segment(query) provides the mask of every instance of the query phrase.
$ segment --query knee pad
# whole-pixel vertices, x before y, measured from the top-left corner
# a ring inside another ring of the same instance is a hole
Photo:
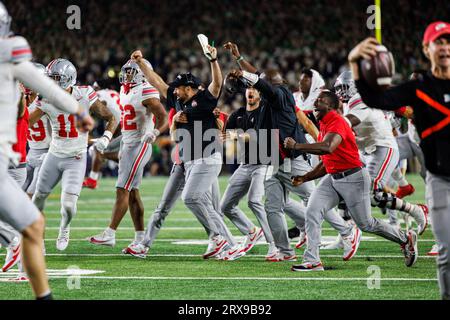
[[[43,211],[45,204],[45,202],[49,195],[49,193],[42,193],[38,191],[36,191],[32,199],[33,202],[40,211]]]
[[[61,198],[61,207],[62,213],[66,213],[69,217],[73,217],[76,213],[78,196],[72,194],[62,193]]]

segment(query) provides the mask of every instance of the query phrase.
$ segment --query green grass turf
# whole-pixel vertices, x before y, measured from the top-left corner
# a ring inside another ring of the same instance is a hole
[[[205,234],[196,220],[180,201],[166,220],[165,226],[177,229],[162,229],[147,259],[143,260],[121,255],[120,250],[127,245],[134,236],[131,220],[128,214],[117,232],[117,243],[115,248],[94,246],[82,239],[100,233],[108,224],[115,195],[113,179],[102,179],[97,190],[83,190],[78,206],[78,215],[72,223],[71,242],[67,250],[62,254],[54,249],[59,223],[59,188],[48,200],[46,210],[47,221],[46,244],[48,269],[66,269],[70,266],[82,269],[99,270],[105,272],[81,277],[79,289],[70,289],[76,281],[66,276],[50,276],[50,283],[56,299],[261,299],[439,299],[435,260],[424,256],[433,244],[431,231],[427,230],[419,242],[420,258],[413,268],[405,268],[399,246],[376,236],[365,234],[378,241],[363,241],[355,258],[348,262],[341,261],[341,250],[322,251],[322,260],[327,269],[324,273],[294,273],[289,270],[292,262],[274,263],[265,262],[263,258],[267,251],[267,245],[258,245],[246,256],[239,260],[231,262],[210,260],[204,261],[201,256],[207,245],[197,244],[183,245],[174,243],[175,239],[192,240],[205,240]],[[141,191],[144,200],[146,222],[159,201],[167,178],[163,177],[149,177],[144,179]],[[8,274],[0,274],[0,299],[28,299],[32,297],[29,285],[25,283],[13,283],[4,281]],[[424,185],[419,176],[411,175],[409,179],[416,187],[416,193],[407,199],[420,203],[424,198]],[[381,273],[380,289],[369,289],[367,283],[370,276],[367,269],[371,266],[377,266]],[[241,207],[255,223],[255,219],[246,206],[246,202],[242,200]],[[220,177],[222,193],[227,185],[227,177]],[[337,232],[324,229],[323,236],[334,236]],[[227,221],[234,235],[239,236],[238,230]],[[378,209],[374,209],[374,215],[383,217]],[[1,250],[0,259],[4,259],[4,249]],[[296,250],[300,258],[303,250]],[[325,222],[323,227],[330,228]]]

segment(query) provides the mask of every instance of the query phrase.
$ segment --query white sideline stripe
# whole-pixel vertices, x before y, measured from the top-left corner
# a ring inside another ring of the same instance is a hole
[[[113,257],[118,256],[125,257],[129,257],[129,255],[108,253],[103,254],[99,253],[98,254],[82,253],[83,254],[77,253],[70,253],[66,254],[62,253],[46,253],[46,256],[53,256],[58,257],[63,256],[72,257]],[[152,254],[148,255],[149,258],[154,257],[197,257],[203,259],[201,254]],[[401,255],[357,255],[352,258],[355,259],[378,258],[405,258]],[[252,258],[264,258],[266,255],[247,255],[241,259]],[[321,253],[321,257],[332,258],[342,258],[342,255],[322,255]],[[436,256],[420,256],[417,258],[436,259]],[[3,253],[0,256],[4,256],[7,254]]]
[[[321,278],[317,277],[251,277],[166,277],[158,276],[154,277],[146,276],[80,276],[80,278],[85,279],[115,280],[234,280],[238,281],[247,280],[274,281],[344,281],[368,281],[368,278],[339,278],[325,277]],[[438,280],[434,278],[380,278],[379,281],[393,281],[416,282],[435,282]],[[51,276],[51,278],[66,278],[69,276]]]

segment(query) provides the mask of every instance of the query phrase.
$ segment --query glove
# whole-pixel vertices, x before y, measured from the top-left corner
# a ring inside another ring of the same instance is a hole
[[[107,148],[112,137],[112,133],[109,131],[105,131],[103,136],[95,141],[94,146],[95,149],[101,153],[103,153],[106,148]]]
[[[142,138],[141,137],[141,142],[144,143],[153,143],[160,134],[159,130],[158,129],[154,129],[154,130],[148,132],[144,134]]]

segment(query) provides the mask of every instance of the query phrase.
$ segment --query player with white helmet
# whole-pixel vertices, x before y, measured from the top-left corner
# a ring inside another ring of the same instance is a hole
[[[22,36],[11,37],[10,27],[11,19],[4,5],[0,1],[0,78],[3,79],[0,88],[0,107],[2,115],[0,119],[0,181],[0,221],[6,223],[21,233],[23,249],[23,262],[28,274],[34,294],[39,299],[52,299],[45,270],[45,260],[43,254],[43,234],[44,222],[42,216],[26,194],[12,178],[7,174],[9,159],[17,159],[11,147],[16,141],[16,125],[20,95],[18,80],[26,86],[48,98],[60,110],[76,115],[76,121],[82,130],[90,130],[93,125],[92,119],[78,103],[75,99],[62,90],[50,80],[40,73],[38,69],[30,62],[32,55],[31,50],[26,40]],[[0,243],[7,247],[9,239],[0,233]]]
[[[382,208],[393,209],[408,213],[415,219],[418,225],[418,233],[422,234],[425,230],[427,226],[427,216],[428,210],[425,205],[415,205],[398,198],[393,194],[386,191],[385,187],[392,174],[393,170],[397,166],[399,158],[398,146],[392,131],[392,127],[384,112],[380,110],[367,107],[363,102],[357,91],[352,75],[350,71],[344,71],[337,79],[334,86],[336,93],[339,97],[346,105],[344,109],[345,118],[356,134],[356,142],[372,179],[372,205]]]
[[[122,107],[122,119],[121,123],[122,139],[119,158],[119,171],[116,186],[116,201],[112,211],[112,216],[110,224],[103,233],[93,236],[88,240],[93,244],[115,246],[115,233],[120,223],[129,208],[135,229],[135,239],[128,247],[140,242],[144,239],[144,207],[139,193],[139,189],[144,173],[144,168],[150,159],[152,151],[152,145],[160,133],[168,129],[167,114],[160,100],[159,91],[148,83],[138,65],[130,60],[122,67],[119,79],[121,84],[120,97],[120,103]],[[127,253],[127,247],[122,252]],[[150,62],[145,62],[151,67]]]
[[[66,112],[57,109],[48,101],[44,99],[34,101],[34,111],[30,116],[30,126],[34,124],[45,115],[50,119],[52,130],[52,138],[48,152],[41,166],[35,192],[33,196],[33,202],[43,212],[46,200],[58,182],[62,180],[61,205],[61,220],[59,233],[56,244],[56,248],[61,251],[66,249],[69,243],[70,223],[76,214],[77,208],[77,202],[81,189],[86,167],[86,154],[88,134],[80,131],[75,127],[74,116]],[[85,108],[107,122],[106,128],[102,138],[98,139],[95,144],[97,150],[104,150],[108,145],[117,126],[117,123],[112,113],[98,99],[96,92],[89,86],[76,86],[77,73],[74,65],[68,60],[59,58],[52,61],[46,66],[46,73],[51,78],[62,88],[71,94]]]
[[[100,175],[100,171],[106,159],[118,162],[118,156],[120,148],[120,144],[122,139],[120,127],[118,127],[113,138],[107,148],[102,152],[97,150],[94,145],[90,147],[89,151],[92,156],[92,166],[88,177],[86,177],[83,183],[83,187],[92,189],[96,189],[98,180]],[[94,90],[96,90],[99,100],[103,102],[115,117],[117,122],[120,123],[121,119],[121,109],[119,93],[111,89],[101,89],[96,81],[93,86]]]

